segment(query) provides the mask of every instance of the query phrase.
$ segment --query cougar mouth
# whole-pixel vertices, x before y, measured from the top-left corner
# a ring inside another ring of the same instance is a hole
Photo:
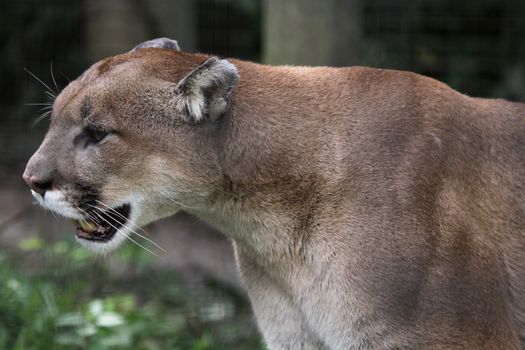
[[[80,239],[99,242],[106,242],[112,239],[116,232],[123,226],[125,226],[129,218],[131,209],[129,204],[126,204],[119,207],[105,210],[95,209],[86,212],[86,217],[80,220],[74,220],[74,224],[76,225],[76,237]]]

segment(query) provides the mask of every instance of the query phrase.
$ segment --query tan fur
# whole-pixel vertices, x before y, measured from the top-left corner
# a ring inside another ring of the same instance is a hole
[[[117,202],[119,197],[143,191],[149,214],[136,221],[141,224],[183,209],[207,221],[234,241],[239,268],[244,278],[263,335],[270,349],[520,349],[525,332],[525,105],[498,100],[478,99],[465,96],[434,80],[411,73],[358,67],[342,68],[271,67],[232,59],[240,79],[233,91],[225,114],[189,122],[176,107],[178,83],[210,56],[150,48],[107,59],[95,65],[63,91],[55,103],[51,128],[42,146],[28,166],[27,172],[52,171],[59,174],[58,189],[80,178],[98,187],[107,203]],[[81,108],[90,109],[90,117],[111,127],[116,133],[97,148],[80,151],[71,146],[71,138],[82,129]]]

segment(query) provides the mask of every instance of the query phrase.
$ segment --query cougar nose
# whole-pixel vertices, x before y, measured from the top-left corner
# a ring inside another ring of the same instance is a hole
[[[27,185],[34,191],[38,193],[43,196],[44,196],[46,191],[52,188],[52,181],[51,179],[47,179],[39,178],[37,176],[24,173],[23,178]]]

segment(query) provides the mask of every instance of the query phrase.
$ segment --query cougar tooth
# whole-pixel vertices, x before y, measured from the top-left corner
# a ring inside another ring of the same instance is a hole
[[[81,220],[80,223],[80,227],[86,232],[92,232],[96,231],[97,227],[96,224],[91,221],[87,220]]]

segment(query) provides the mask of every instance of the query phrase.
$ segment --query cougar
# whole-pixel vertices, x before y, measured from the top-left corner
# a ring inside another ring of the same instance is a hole
[[[180,51],[176,41],[162,38],[140,44],[130,52],[101,60],[70,84],[55,99],[48,135],[25,169],[24,178],[41,206],[77,221],[76,236],[81,245],[98,252],[108,252],[121,244],[134,228],[183,210],[207,222],[232,240],[238,264],[261,331],[269,349],[523,349],[525,323],[525,105],[501,100],[473,98],[462,94],[433,79],[408,72],[360,67],[348,68],[273,66]]]

